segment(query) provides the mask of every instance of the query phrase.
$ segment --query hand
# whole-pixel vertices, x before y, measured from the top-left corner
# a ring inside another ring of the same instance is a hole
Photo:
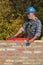
[[[16,36],[12,36],[11,38],[16,38]]]
[[[30,40],[29,41],[30,44],[34,42],[34,39],[32,39]]]
[[[30,40],[29,41],[30,44],[34,42],[38,37],[39,36],[35,36]]]

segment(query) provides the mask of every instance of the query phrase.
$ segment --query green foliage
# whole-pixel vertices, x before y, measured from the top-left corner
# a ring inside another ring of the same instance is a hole
[[[25,19],[26,19],[26,15],[25,12],[26,8],[30,7],[28,6],[33,6],[37,9],[37,13],[36,14],[40,19],[42,22],[43,25],[43,0],[1,0],[0,3],[0,39],[7,39],[9,37],[13,36],[19,29],[23,24]],[[24,35],[24,33],[20,35],[20,37]]]

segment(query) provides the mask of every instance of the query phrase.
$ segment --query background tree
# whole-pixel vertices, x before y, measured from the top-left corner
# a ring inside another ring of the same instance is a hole
[[[13,36],[23,24],[25,20],[27,17],[25,13],[27,7],[28,8],[29,6],[33,6],[37,9],[37,13],[36,14],[41,21],[43,26],[43,0],[0,0],[0,39],[7,39],[9,37]],[[24,37],[26,35],[24,33],[26,32],[22,33],[22,34],[18,36],[20,37]],[[43,32],[43,29],[42,27],[42,31]],[[42,32],[42,35],[43,35],[43,33]]]

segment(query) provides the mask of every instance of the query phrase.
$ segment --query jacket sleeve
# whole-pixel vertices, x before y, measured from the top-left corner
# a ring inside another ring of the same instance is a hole
[[[21,28],[19,28],[23,31],[25,31],[27,23],[25,22]]]
[[[41,33],[41,30],[42,26],[40,20],[38,20],[37,25],[36,34],[34,35],[40,37]]]

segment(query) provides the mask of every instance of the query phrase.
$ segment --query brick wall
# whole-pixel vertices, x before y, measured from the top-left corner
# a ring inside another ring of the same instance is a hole
[[[6,41],[2,40],[1,42],[0,40],[0,65],[43,65],[43,41],[41,40],[42,41],[38,40],[33,43],[28,47],[28,45],[26,48],[25,41]]]

